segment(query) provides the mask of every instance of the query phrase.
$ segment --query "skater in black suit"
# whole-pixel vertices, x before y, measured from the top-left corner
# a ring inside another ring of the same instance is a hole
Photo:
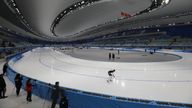
[[[114,70],[110,70],[108,71],[109,79],[108,78],[107,82],[111,82],[115,77],[114,72],[115,72],[115,68]]]

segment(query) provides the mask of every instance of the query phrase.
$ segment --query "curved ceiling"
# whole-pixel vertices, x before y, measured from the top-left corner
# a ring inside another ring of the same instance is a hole
[[[102,25],[101,26],[88,29],[80,34],[78,34],[78,37],[82,37],[85,36],[106,34],[108,32],[115,32],[124,29],[131,29],[138,28],[144,26],[144,27],[158,25],[163,25],[177,23],[184,23],[191,22],[192,20],[192,10],[191,3],[192,5],[192,0],[171,0],[169,4],[166,6],[159,8],[148,13],[141,14],[130,18],[118,21],[117,21],[113,23]]]
[[[69,36],[84,30],[92,27],[96,25],[104,24],[105,22],[112,21],[116,19],[120,19],[122,16],[121,17],[121,12],[126,12],[132,15],[138,12],[147,8],[151,5],[151,1],[149,0],[104,0],[106,1],[102,1],[94,3],[94,5],[91,5],[78,10],[64,17],[55,28],[55,33],[60,36]]]
[[[36,30],[38,32],[44,35],[51,36],[52,36],[52,33],[50,32],[50,28],[55,18],[62,10],[75,3],[76,2],[81,1],[79,0],[15,0],[15,1],[18,6],[18,7],[25,18],[32,28]]]
[[[191,11],[192,11],[191,3],[192,5],[192,0],[129,0],[68,0],[4,0],[0,2],[0,10],[6,10],[6,12],[0,14],[0,26],[6,27],[23,35],[40,39],[43,39],[51,41],[64,41],[81,39],[99,35],[99,34],[103,34],[116,31],[123,29],[130,29],[137,28],[142,26],[146,26],[158,25],[183,22],[190,22],[192,19]],[[150,12],[145,12],[138,14],[139,12],[146,11],[155,1],[164,2],[170,1],[167,5],[157,7],[152,10],[147,10]],[[78,3],[85,2],[87,1],[91,3],[72,9],[65,15],[60,17],[61,19],[57,22],[55,22],[62,13],[65,10],[78,5]],[[123,12],[128,14],[132,16],[124,19],[121,14]],[[15,19],[13,18],[15,15]]]

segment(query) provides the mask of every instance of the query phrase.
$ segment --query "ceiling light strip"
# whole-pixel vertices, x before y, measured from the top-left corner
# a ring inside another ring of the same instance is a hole
[[[57,16],[53,22],[52,27],[51,25],[50,31],[54,34],[52,35],[57,36],[54,30],[54,28],[55,28],[57,24],[59,24],[60,21],[67,15],[74,12],[75,11],[82,9],[85,7],[89,6],[96,2],[100,1],[102,0],[84,0],[79,2],[78,2],[72,5],[65,9]]]

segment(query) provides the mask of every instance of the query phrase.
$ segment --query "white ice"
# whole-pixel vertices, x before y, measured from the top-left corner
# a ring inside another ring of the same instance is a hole
[[[61,86],[85,91],[116,96],[143,99],[163,101],[169,102],[188,103],[192,104],[192,53],[175,52],[168,50],[164,50],[160,52],[164,52],[178,55],[183,57],[181,59],[176,61],[162,62],[133,63],[122,63],[112,62],[94,61],[75,58],[70,56],[54,50],[50,48],[37,48],[32,51],[25,53],[23,58],[16,63],[10,62],[9,63],[13,69],[22,74],[41,81],[54,84],[57,81],[59,81]],[[116,79],[111,83],[107,83],[108,76],[107,72],[112,69],[116,69],[115,75]]]

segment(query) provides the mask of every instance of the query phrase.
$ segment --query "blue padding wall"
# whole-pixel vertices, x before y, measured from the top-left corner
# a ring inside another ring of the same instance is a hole
[[[62,88],[66,90],[62,92],[64,93],[67,98],[69,103],[70,108],[179,108],[181,107],[186,108],[186,106],[181,104],[177,104],[176,106],[173,106],[173,104],[166,103],[160,104],[158,104],[158,102],[146,100],[134,99],[128,99],[124,98],[120,99],[120,97],[116,97],[99,94],[92,93],[78,90],[67,88]],[[51,96],[51,88],[49,84],[40,81],[36,81],[35,79],[32,80],[33,88],[33,94],[34,94],[44,99],[49,100],[50,100]],[[14,83],[14,79],[17,72],[16,72],[8,66],[7,73],[8,78]],[[10,59],[16,62],[22,58],[22,54],[18,54],[14,57]],[[22,88],[25,88],[25,83],[28,78],[27,76],[23,76],[23,84]]]
[[[146,103],[133,102],[121,101],[116,100],[116,99],[97,96],[93,96],[82,93],[67,91],[66,94],[69,99],[70,105],[71,108],[172,108],[174,107],[163,106],[155,105],[155,104],[153,105],[149,103],[148,104]]]
[[[42,83],[44,82],[36,81],[35,79],[31,79],[33,80],[31,81],[33,86],[33,94],[35,94],[35,95],[47,100],[50,100],[51,96],[50,97],[51,92],[51,88],[50,87],[47,83]],[[18,72],[16,72],[9,67],[8,67],[7,71],[7,75],[10,80],[10,81],[14,83],[14,79],[17,73]],[[25,85],[28,78],[30,78],[22,75],[23,80],[22,81],[22,88],[25,89]]]

